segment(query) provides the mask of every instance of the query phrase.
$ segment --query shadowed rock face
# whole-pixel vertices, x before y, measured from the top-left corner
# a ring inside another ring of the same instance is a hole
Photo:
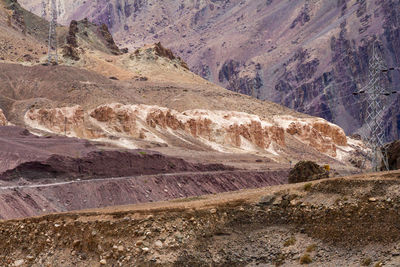
[[[63,48],[63,55],[64,57],[68,57],[74,60],[79,60],[80,58],[77,51],[78,43],[76,35],[79,32],[78,23],[77,21],[73,20],[70,24],[68,35],[66,38],[66,43]]]
[[[102,24],[99,30],[100,33],[103,37],[106,43],[107,48],[109,48],[113,54],[117,55],[121,54],[117,45],[116,45],[114,40],[106,24]]]
[[[23,163],[12,169],[0,174],[0,180],[9,180],[16,179],[20,177],[30,180],[49,178],[53,179],[58,178],[64,178],[68,179],[79,178],[87,179],[134,176],[165,173],[184,172],[218,171],[225,170],[233,170],[233,168],[215,164],[213,165],[191,164],[181,159],[167,157],[157,153],[141,151],[95,151],[88,153],[85,157],[74,158],[62,155],[53,155],[43,161],[31,161]]]
[[[396,170],[400,169],[400,141],[398,140],[389,145],[387,149],[388,153],[388,156],[389,166],[391,170]]]
[[[146,1],[98,1],[94,2],[66,0],[62,2],[60,14],[61,20],[68,24],[71,19],[80,19],[86,17],[95,22],[106,23],[119,44],[133,48],[160,41],[187,62],[190,69],[204,77],[229,89],[263,99],[269,99],[308,114],[320,116],[339,125],[349,134],[358,130],[364,124],[366,106],[361,98],[354,97],[350,94],[365,85],[368,78],[368,61],[371,56],[371,48],[375,39],[379,41],[379,52],[383,54],[388,64],[394,66],[400,65],[400,38],[398,22],[400,15],[400,2],[393,0],[377,1],[355,0],[313,0],[291,1],[287,0],[251,1],[244,2],[239,0],[225,1],[176,1],[169,3],[152,0]],[[399,137],[400,99],[393,97],[391,108],[385,111],[386,127],[391,137]],[[37,12],[40,11],[39,1],[20,0],[23,4]],[[399,73],[393,73],[385,86],[392,87],[396,85],[400,79]]]

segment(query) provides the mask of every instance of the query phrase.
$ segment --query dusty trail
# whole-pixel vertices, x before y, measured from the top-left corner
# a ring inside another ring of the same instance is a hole
[[[253,171],[249,170],[236,171],[178,172],[180,173],[107,178],[86,180],[61,181],[48,183],[49,180],[42,180],[42,184],[4,185],[0,188],[0,200],[3,204],[0,208],[0,219],[8,219],[35,216],[56,212],[75,211],[79,210],[162,201],[187,197],[197,197],[203,195],[234,191],[251,188],[256,188],[287,183],[288,170]]]
[[[78,179],[73,181],[58,182],[52,183],[36,184],[22,185],[4,186],[0,186],[0,190],[12,190],[17,189],[38,188],[42,188],[55,186],[77,184],[88,184],[94,182],[104,182],[124,180],[130,179],[141,178],[169,177],[184,175],[213,175],[235,173],[237,174],[242,173],[261,173],[266,171],[264,170],[238,170],[234,171],[223,171],[189,172],[184,172],[170,173],[150,175],[142,175],[134,176],[118,177],[98,178],[91,180],[82,180]],[[281,183],[275,179],[273,179],[276,183]],[[41,178],[37,180],[42,180]]]

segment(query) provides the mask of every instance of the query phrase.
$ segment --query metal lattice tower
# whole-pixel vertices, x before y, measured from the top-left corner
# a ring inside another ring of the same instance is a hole
[[[57,10],[57,0],[50,0],[50,17],[51,15],[50,22],[49,32],[48,47],[48,64],[58,65],[58,54],[57,50],[58,46],[57,37],[57,15],[58,17]]]
[[[366,123],[369,132],[369,136],[366,137],[367,144],[371,150],[372,166],[374,171],[378,171],[379,167],[382,163],[385,170],[389,170],[388,159],[386,150],[384,149],[385,139],[385,130],[383,116],[384,116],[385,104],[384,97],[391,94],[383,87],[383,71],[388,69],[381,56],[378,52],[374,43],[372,50],[372,56],[369,62],[369,74],[370,80],[365,91],[361,91],[358,93],[365,93],[367,98]]]
[[[46,19],[47,15],[47,10],[48,0],[46,1],[47,0],[42,0],[42,13],[41,15],[43,19]]]

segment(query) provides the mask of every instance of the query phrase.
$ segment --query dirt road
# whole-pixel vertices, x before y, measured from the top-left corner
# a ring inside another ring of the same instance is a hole
[[[8,184],[0,187],[0,199],[4,204],[0,206],[0,218],[8,219],[33,216],[50,213],[112,206],[161,201],[186,197],[194,197],[209,194],[240,190],[247,188],[254,188],[282,184],[287,182],[288,170],[260,171],[246,171],[238,170],[234,171],[185,172],[176,173],[99,179],[54,182],[54,180],[43,180],[41,184]]]

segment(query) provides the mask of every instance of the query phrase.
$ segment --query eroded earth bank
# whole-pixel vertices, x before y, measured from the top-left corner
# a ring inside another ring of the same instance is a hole
[[[4,252],[0,258],[1,265],[28,266],[224,266],[295,266],[309,262],[313,266],[398,266],[400,262],[400,232],[398,224],[400,218],[399,205],[400,172],[396,172],[322,180],[308,184],[285,185],[230,193],[141,205],[50,215],[19,220],[0,222],[0,249]]]

